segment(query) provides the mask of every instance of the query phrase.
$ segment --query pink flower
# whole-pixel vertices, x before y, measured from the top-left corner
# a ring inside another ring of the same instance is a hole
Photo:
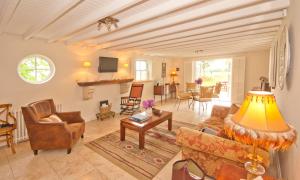
[[[200,84],[201,85],[203,81],[202,78],[199,78],[195,80],[195,82],[196,84]]]
[[[152,108],[154,105],[155,104],[153,99],[148,99],[150,100],[144,100],[142,103],[144,109]]]

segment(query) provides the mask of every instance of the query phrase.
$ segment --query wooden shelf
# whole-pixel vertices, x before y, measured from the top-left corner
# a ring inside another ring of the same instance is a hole
[[[82,87],[89,86],[101,85],[114,84],[119,84],[131,82],[135,79],[116,79],[114,80],[103,80],[88,82],[77,82],[78,85]]]

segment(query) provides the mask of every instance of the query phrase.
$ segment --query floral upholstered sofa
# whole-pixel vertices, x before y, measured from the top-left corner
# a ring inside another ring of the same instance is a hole
[[[220,132],[220,135],[214,135],[210,134],[197,130],[181,127],[177,133],[176,140],[177,144],[182,147],[182,159],[193,159],[205,172],[208,176],[216,177],[218,171],[223,163],[232,164],[242,167],[244,162],[248,161],[247,156],[252,150],[252,146],[247,145],[225,138]],[[233,113],[237,111],[236,107],[231,107],[214,106],[212,112],[211,117],[199,125],[200,130],[201,128],[208,127],[221,132],[224,124],[224,119],[229,113]],[[269,165],[269,155],[265,150],[258,149],[258,154],[263,157],[263,165],[268,168]]]

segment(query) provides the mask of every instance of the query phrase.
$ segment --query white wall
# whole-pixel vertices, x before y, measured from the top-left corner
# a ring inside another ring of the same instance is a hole
[[[262,76],[268,77],[269,67],[269,51],[259,51],[257,52],[250,52],[245,54],[246,58],[246,63],[245,82],[245,92],[249,91],[250,90],[254,87],[256,86],[260,87],[260,83],[259,79],[261,75]]]
[[[67,111],[72,110],[81,110],[83,117],[87,120],[95,119],[95,115],[97,111],[99,100],[108,99],[113,103],[113,109],[119,113],[120,93],[119,85],[115,85],[95,86],[95,91],[93,99],[86,101],[82,100],[82,88],[77,85],[76,81],[103,79],[120,78],[131,76],[130,68],[123,67],[124,62],[130,64],[131,60],[140,56],[135,54],[123,52],[119,52],[97,51],[93,49],[83,48],[79,48],[75,46],[66,46],[60,43],[47,43],[41,40],[32,40],[24,41],[22,37],[9,35],[0,35],[0,103],[12,103],[15,110],[18,109],[23,105],[35,101],[48,98],[53,98],[55,102],[63,105],[63,109]],[[26,56],[31,54],[41,54],[49,57],[54,62],[56,69],[55,76],[47,83],[39,85],[33,85],[25,82],[17,75],[17,67],[19,62]],[[103,73],[99,74],[97,71],[98,65],[98,56],[110,56],[119,58],[119,69],[118,73]],[[171,64],[171,58],[161,58],[148,56],[146,58],[153,61],[153,73],[156,80],[160,77],[160,71],[159,67],[162,61],[167,61],[168,71],[180,65],[180,61],[173,58]],[[153,82],[145,83],[144,98],[153,98]],[[87,60],[92,61],[92,67],[88,69],[82,67],[82,61]]]
[[[281,112],[286,121],[295,127],[298,132],[300,131],[300,113],[299,109],[300,95],[299,97],[300,89],[300,50],[299,52],[300,44],[300,25],[299,21],[300,17],[300,0],[290,0],[290,7],[288,10],[287,24],[289,25],[290,40],[291,50],[291,68],[286,80],[285,86],[283,90],[278,89],[280,88],[275,89],[275,96]],[[299,137],[298,135],[297,146],[292,147],[286,152],[281,153],[281,159],[282,171],[284,179],[289,180],[299,180],[300,149],[299,144]]]

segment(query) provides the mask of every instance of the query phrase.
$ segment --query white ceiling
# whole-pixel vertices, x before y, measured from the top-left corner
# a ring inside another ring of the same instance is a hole
[[[268,49],[284,18],[284,11],[289,5],[289,0],[0,0],[0,34],[5,33],[20,35],[26,40],[33,38],[41,38],[46,40],[50,43],[57,42],[64,42],[69,45],[79,45],[101,49],[135,51],[143,52],[149,54],[179,56],[202,56]],[[120,20],[118,29],[114,29],[110,32],[103,28],[99,32],[96,21],[107,16],[111,16]]]

